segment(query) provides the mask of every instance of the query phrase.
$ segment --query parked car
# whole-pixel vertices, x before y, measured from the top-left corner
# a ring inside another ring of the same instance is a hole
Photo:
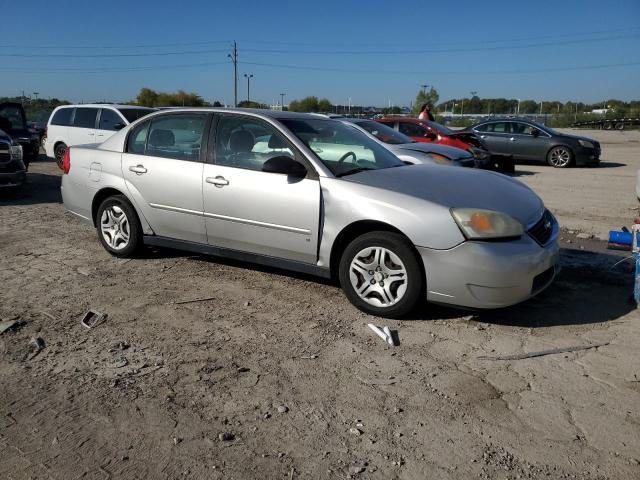
[[[360,128],[372,136],[381,143],[403,161],[414,164],[429,163],[436,163],[455,166],[484,168],[486,165],[485,161],[476,158],[466,150],[437,144],[427,144],[413,141],[409,138],[385,125],[372,120],[341,117],[340,121]]]
[[[39,123],[38,122],[28,121],[27,123],[27,127],[30,133],[37,136],[40,143],[41,145],[45,133],[46,127]]]
[[[102,104],[86,104],[84,105],[66,105],[57,107],[50,116],[45,134],[45,149],[47,157],[54,158],[61,167],[66,147],[77,145],[99,143],[106,140],[116,132],[132,122],[157,110],[152,108],[124,105]]]
[[[600,161],[601,149],[599,142],[589,138],[560,133],[548,127],[529,120],[517,118],[492,118],[478,123],[465,129],[480,136],[486,143],[490,151],[494,154],[509,156],[516,161],[536,161],[545,162],[556,168],[564,168],[574,165],[598,165]]]
[[[23,153],[23,161],[27,170],[30,162],[38,158],[40,143],[38,136],[30,131],[27,125],[25,111],[20,103],[8,102],[0,103],[0,129],[22,147]]]
[[[12,187],[17,188],[22,186],[26,181],[26,167],[23,161],[23,151],[21,146],[9,135],[0,129],[0,188]]]
[[[414,118],[381,118],[375,120],[390,127],[411,138],[413,141],[427,143],[435,143],[449,146],[469,151],[477,157],[484,158],[489,156],[487,145],[477,136],[471,132],[463,131],[456,132],[436,122]]]
[[[434,165],[407,165],[366,134],[339,121],[307,114],[280,111],[206,108],[156,112],[122,129],[101,145],[68,148],[64,156],[61,194],[66,208],[96,227],[99,241],[108,252],[119,257],[132,257],[143,244],[169,247],[233,258],[338,279],[349,301],[366,313],[390,317],[403,316],[425,298],[430,301],[474,308],[496,308],[518,303],[545,289],[554,279],[558,257],[558,224],[537,195],[519,181],[494,172]]]

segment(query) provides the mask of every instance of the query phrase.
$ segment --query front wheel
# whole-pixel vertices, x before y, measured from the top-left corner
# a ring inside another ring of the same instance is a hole
[[[124,195],[115,195],[104,200],[98,209],[96,216],[96,226],[99,239],[104,248],[113,255],[119,257],[132,257],[142,242],[141,227],[138,218],[134,209]]]
[[[354,306],[366,313],[389,318],[397,318],[405,315],[415,308],[423,293],[424,277],[420,260],[414,248],[406,238],[398,233],[380,231],[365,234],[352,241],[343,252],[339,267],[339,276],[341,285],[347,297]]]
[[[548,164],[556,168],[564,168],[568,167],[572,164],[573,160],[573,154],[571,150],[567,147],[563,146],[556,146],[549,151],[547,156],[547,160]]]

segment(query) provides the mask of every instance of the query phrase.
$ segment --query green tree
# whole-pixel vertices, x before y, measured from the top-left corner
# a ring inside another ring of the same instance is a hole
[[[333,108],[333,106],[329,100],[325,98],[322,99],[318,101],[318,111],[324,113],[331,112]]]
[[[419,114],[421,106],[425,103],[429,104],[434,109],[439,99],[439,95],[437,91],[433,86],[427,91],[420,90],[416,96],[413,107],[412,113],[415,117]]]
[[[239,102],[237,106],[240,108],[249,108],[264,109],[268,109],[269,107],[268,105],[253,101],[248,101],[247,100]]]
[[[137,105],[151,107],[178,106],[183,106],[198,107],[207,105],[205,101],[200,96],[195,93],[191,93],[181,90],[172,93],[170,92],[157,92],[146,87],[141,89],[136,98],[134,103]]]

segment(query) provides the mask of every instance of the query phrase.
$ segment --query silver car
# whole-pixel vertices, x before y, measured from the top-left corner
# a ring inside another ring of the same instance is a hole
[[[539,197],[522,183],[497,173],[438,165],[407,165],[366,134],[339,121],[307,114],[273,111],[210,108],[163,111],[148,116],[125,128],[99,146],[71,147],[63,162],[62,196],[67,209],[94,225],[105,250],[118,257],[132,257],[143,244],[171,247],[223,256],[338,279],[348,299],[357,307],[370,314],[394,318],[405,315],[423,300],[471,308],[496,308],[518,303],[545,289],[556,276],[558,224]]]

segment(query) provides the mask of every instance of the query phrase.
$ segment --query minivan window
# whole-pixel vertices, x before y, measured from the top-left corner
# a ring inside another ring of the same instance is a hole
[[[145,151],[145,147],[147,138],[147,135],[150,123],[149,121],[141,123],[134,128],[129,134],[127,145],[127,152],[129,153],[142,155]]]
[[[150,108],[121,108],[117,110],[126,118],[129,123],[133,123],[134,121],[147,115],[158,110]]]
[[[179,114],[156,117],[152,120],[145,153],[152,156],[171,158],[180,160],[199,161],[206,115],[200,114]]]
[[[99,122],[99,129],[104,130],[117,130],[114,126],[118,124],[124,125],[123,119],[112,110],[108,109],[101,109],[101,112]]]
[[[74,119],[73,126],[81,128],[95,128],[96,120],[98,109],[96,108],[82,108],[78,107],[76,111]]]
[[[71,124],[71,119],[73,111],[73,108],[61,108],[55,112],[51,121],[51,125],[68,126]]]

